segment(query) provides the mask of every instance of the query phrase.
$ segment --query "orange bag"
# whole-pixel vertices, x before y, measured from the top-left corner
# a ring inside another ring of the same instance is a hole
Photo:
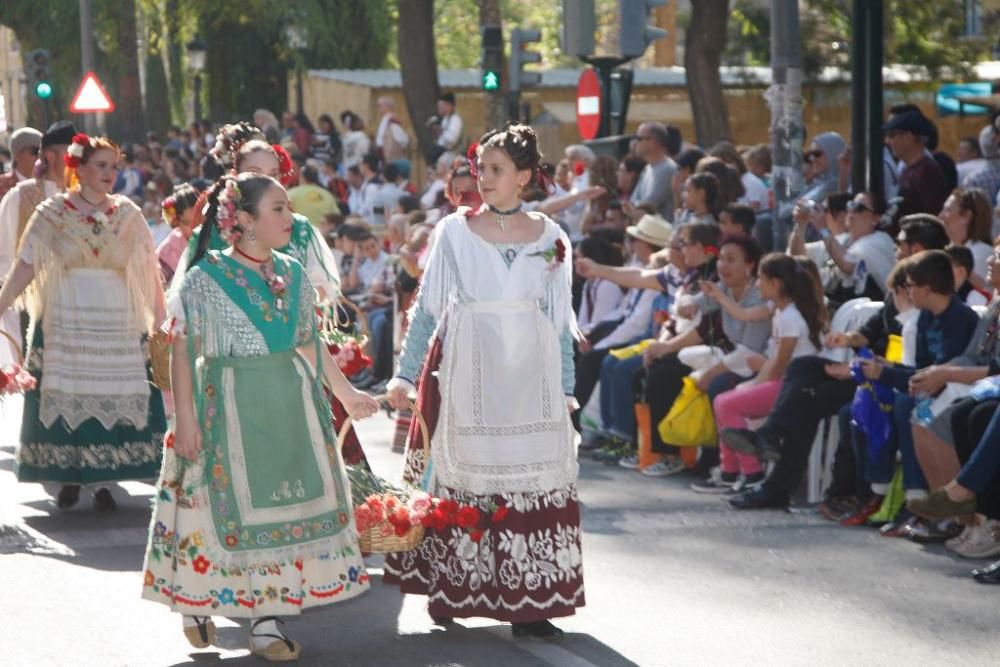
[[[659,462],[663,459],[663,455],[652,451],[651,420],[650,407],[648,403],[635,403],[634,406],[637,428],[637,439],[639,463],[641,469]]]

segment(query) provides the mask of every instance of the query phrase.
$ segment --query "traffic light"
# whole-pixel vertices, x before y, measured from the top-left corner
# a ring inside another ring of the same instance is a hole
[[[562,9],[562,23],[561,46],[563,52],[572,56],[589,56],[593,54],[595,46],[595,33],[596,29],[595,6],[594,0],[563,0]]]
[[[503,59],[503,40],[502,29],[498,26],[482,26],[481,31],[481,81],[482,89],[487,92],[498,92],[501,88],[502,82],[501,75]]]
[[[648,24],[650,12],[656,7],[665,5],[668,0],[620,0],[620,33],[619,42],[622,56],[628,58],[636,58],[642,56],[652,42],[667,35],[667,31]]]
[[[525,45],[540,41],[540,31],[536,29],[528,29],[514,28],[511,32],[511,52],[508,65],[509,75],[509,90],[514,91],[519,91],[523,88],[537,86],[542,78],[540,72],[527,71],[523,69],[526,64],[541,62],[541,56],[538,52],[525,50]]]
[[[32,84],[36,96],[42,100],[47,100],[53,95],[53,88],[50,81],[50,54],[48,50],[44,49],[37,49],[28,54],[28,77]]]

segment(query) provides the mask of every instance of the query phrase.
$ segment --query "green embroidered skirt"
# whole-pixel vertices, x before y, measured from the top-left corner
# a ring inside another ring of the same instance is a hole
[[[60,418],[47,429],[39,419],[40,393],[44,347],[41,323],[35,327],[27,369],[36,380],[36,389],[25,393],[20,439],[16,454],[15,469],[18,480],[24,482],[51,482],[86,485],[125,480],[154,480],[159,473],[166,425],[165,411],[160,391],[152,384],[149,399],[149,416],[146,428],[137,429],[129,423],[118,422],[109,430],[92,417],[71,430]]]

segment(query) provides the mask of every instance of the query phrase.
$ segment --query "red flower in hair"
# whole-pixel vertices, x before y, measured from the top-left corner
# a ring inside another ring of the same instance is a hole
[[[576,162],[573,166],[573,171],[576,176],[582,176],[586,169],[586,165],[582,162]]]
[[[278,144],[273,144],[272,147],[278,159],[279,164],[280,180],[282,184],[287,186],[290,182],[293,170],[293,165],[291,157],[285,148]]]
[[[86,148],[90,147],[91,143],[90,137],[84,133],[76,133],[73,137],[64,157],[64,164],[69,167],[74,169],[78,167],[85,153]]]
[[[705,252],[708,256],[715,257],[719,256],[719,248],[713,245],[706,245],[705,248]]]
[[[472,143],[468,149],[466,155],[469,165],[470,173],[473,179],[478,179],[478,163],[477,161],[478,143]]]

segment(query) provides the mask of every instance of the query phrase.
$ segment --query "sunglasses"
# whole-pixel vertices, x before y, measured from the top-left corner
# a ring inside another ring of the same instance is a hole
[[[857,212],[861,213],[866,212],[871,213],[875,213],[874,209],[863,203],[851,201],[847,203],[847,210],[853,212]]]

